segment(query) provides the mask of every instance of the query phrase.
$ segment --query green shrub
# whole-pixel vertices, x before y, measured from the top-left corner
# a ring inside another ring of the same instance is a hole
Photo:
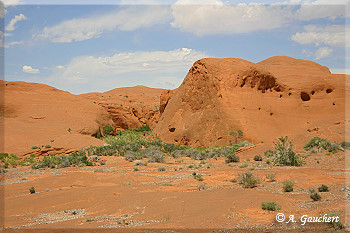
[[[254,157],[254,161],[262,161],[262,157],[259,155],[255,155]]]
[[[317,201],[321,200],[321,196],[313,189],[311,189],[310,192],[310,197],[313,201]]]
[[[288,181],[284,181],[283,184],[283,191],[286,192],[291,192],[293,191],[293,187],[295,183],[295,182],[291,180],[286,180]]]
[[[84,149],[83,151],[79,151],[71,154],[67,156],[64,155],[60,156],[53,155],[47,156],[33,164],[32,163],[32,167],[33,169],[46,168],[60,168],[72,166],[80,166],[78,167],[85,166],[92,166],[94,165],[90,162],[89,162],[87,157],[86,156],[86,152]]]
[[[244,188],[253,188],[257,186],[258,182],[259,182],[257,178],[253,176],[254,175],[250,172],[247,172],[241,175],[240,176],[240,185],[241,183]]]
[[[150,132],[151,131],[150,127],[146,124],[145,124],[140,127],[133,129],[134,132]]]
[[[87,149],[86,150],[89,156],[90,155],[105,156],[109,156],[116,155],[116,148],[114,146],[108,145],[104,145],[106,146],[101,146],[95,147],[97,146],[91,146]]]
[[[34,149],[38,149],[40,147],[36,146],[33,146],[30,148]]]
[[[236,131],[238,132],[230,132],[229,134],[234,137],[235,143],[236,145],[238,143],[238,139],[242,138],[243,136],[243,132],[240,130]]]
[[[235,153],[233,152],[229,152],[231,153],[227,153],[225,162],[228,163],[237,162],[241,161],[240,160],[239,156],[235,155]]]
[[[139,169],[137,168],[132,169],[135,171],[139,171]]]
[[[29,188],[30,194],[34,194],[36,192],[34,187],[30,187],[32,188]]]
[[[45,145],[45,148],[51,148],[51,145]]]
[[[342,148],[346,149],[350,149],[350,142],[342,141],[344,142],[340,142],[342,143],[340,144]]]
[[[239,168],[244,168],[248,167],[248,164],[245,163],[245,164],[240,165]]]
[[[318,188],[319,192],[328,192],[329,191],[328,186],[327,186],[323,184],[319,187]]]
[[[166,170],[165,167],[161,166],[160,167],[159,166],[157,170],[160,171],[165,171]]]
[[[332,226],[333,228],[338,229],[344,229],[345,227],[343,223],[339,220],[340,218],[340,217],[339,213],[328,213],[328,217],[331,217],[333,221],[333,218],[338,217],[338,221],[334,221],[326,222],[328,224]]]
[[[266,161],[266,165],[267,163],[268,165],[272,163],[271,162],[268,158]]]
[[[139,153],[142,157],[147,158],[148,158],[148,162],[163,163],[164,161],[164,155],[162,151],[157,147],[152,146],[152,147],[147,148],[139,151]]]
[[[281,209],[281,207],[277,204],[274,202],[262,202],[261,205],[262,209],[265,210],[275,211]]]
[[[275,179],[276,174],[275,173],[273,174],[267,174],[266,177],[268,179],[272,182],[276,180]]]
[[[280,137],[278,141],[274,142],[275,146],[275,148],[274,165],[279,164],[277,165],[297,166],[301,166],[304,162],[297,156],[293,150],[293,145],[291,141],[288,141],[288,137],[287,136],[285,137]]]
[[[269,157],[274,156],[275,152],[276,151],[270,150],[268,150],[264,152],[265,157]]]
[[[135,160],[139,160],[142,159],[142,155],[141,157],[140,153],[132,151],[127,151],[125,155],[124,156],[124,157],[127,161],[131,162]]]
[[[108,125],[107,125],[103,127],[103,133],[105,136],[113,134],[114,130],[112,126]]]
[[[238,181],[235,179],[231,179],[230,182],[235,183]]]
[[[193,175],[194,179],[195,179],[199,181],[203,181],[202,175],[200,174],[195,174]]]
[[[334,153],[340,150],[342,151],[343,149],[339,144],[331,142],[326,139],[323,139],[318,137],[314,137],[308,142],[304,145],[304,149],[307,151],[314,150],[314,148],[317,148],[317,152],[321,152],[324,150]]]

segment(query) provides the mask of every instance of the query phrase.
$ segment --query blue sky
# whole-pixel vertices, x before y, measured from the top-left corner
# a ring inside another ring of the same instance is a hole
[[[345,53],[348,46],[345,35],[349,28],[346,23],[345,0],[332,1],[333,5],[324,0],[308,1],[295,0],[289,1],[235,1],[213,0],[200,1],[201,5],[192,0],[142,1],[76,1],[65,1],[51,1],[49,5],[43,1],[5,0],[5,12],[0,17],[4,25],[0,35],[3,42],[5,58],[5,79],[9,81],[22,81],[44,83],[75,94],[97,91],[101,92],[120,87],[140,85],[173,89],[179,86],[193,63],[200,58],[209,57],[235,57],[257,62],[276,55],[283,55],[314,61],[330,68],[333,73],[350,73],[349,60]]]

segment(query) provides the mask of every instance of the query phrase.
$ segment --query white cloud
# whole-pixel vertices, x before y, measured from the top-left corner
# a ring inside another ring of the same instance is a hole
[[[316,46],[326,45],[331,46],[343,47],[347,45],[348,47],[350,44],[348,40],[346,44],[346,31],[350,30],[350,26],[339,25],[335,25],[320,27],[313,25],[308,25],[304,27],[305,32],[298,32],[293,35],[291,39],[300,44],[306,45],[307,44],[312,44]]]
[[[294,17],[298,19],[308,21],[314,19],[327,18],[331,18],[329,19],[333,20],[338,17],[344,17],[346,12],[344,3],[343,5],[335,5],[323,4],[318,1],[317,1],[311,4],[305,4],[301,5],[299,9],[295,12],[295,16]]]
[[[40,72],[40,70],[38,69],[34,69],[30,66],[25,65],[22,67],[22,71],[26,73],[35,74],[41,73]]]
[[[171,24],[172,26],[181,30],[193,33],[199,36],[217,34],[232,34],[247,33],[255,31],[277,29],[287,22],[287,18],[291,16],[290,6],[268,6],[256,4],[225,5],[220,1],[210,1],[212,4],[202,5],[186,5],[193,1],[181,0],[172,6],[174,19]]]
[[[65,68],[65,67],[61,65],[57,65],[56,67],[55,65],[55,69],[61,70]]]
[[[208,57],[206,53],[185,48],[168,51],[142,51],[127,53],[117,53],[111,56],[103,56],[99,57],[89,56],[82,56],[74,58],[64,69],[55,71],[51,78],[52,82],[66,90],[77,92],[76,86],[90,84],[88,88],[103,91],[117,87],[123,86],[144,85],[155,87],[172,88],[173,86],[177,87],[192,65],[197,60],[201,58]]]
[[[9,23],[5,28],[5,30],[10,31],[14,31],[16,29],[15,24],[20,21],[29,19],[24,15],[22,14],[18,14],[20,15],[16,15]]]
[[[90,17],[73,19],[61,22],[60,24],[50,27],[45,27],[40,34],[33,35],[32,37],[48,39],[56,43],[67,43],[75,41],[81,41],[99,37],[104,33],[110,31],[117,29],[124,31],[129,31],[144,27],[149,27],[158,24],[162,24],[169,21],[170,9],[166,6],[132,6],[119,11],[115,11],[111,13],[100,16],[95,15]]]
[[[315,54],[315,59],[317,60],[327,57],[332,53],[333,49],[332,49],[328,47],[321,47],[315,52],[314,56]]]
[[[22,4],[24,3],[20,0],[2,0],[2,1],[6,7],[9,6],[13,6],[21,4]]]
[[[8,48],[15,45],[23,44],[23,41],[14,41],[10,42],[6,42],[4,46],[6,48]]]

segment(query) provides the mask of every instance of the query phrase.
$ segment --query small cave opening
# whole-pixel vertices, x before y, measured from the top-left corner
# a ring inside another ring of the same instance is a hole
[[[309,94],[305,92],[301,92],[300,95],[301,99],[304,101],[309,101],[310,99],[310,95]]]
[[[315,93],[315,91],[311,91],[311,95],[314,95]]]
[[[326,90],[327,95],[328,94],[332,92],[333,90],[329,88],[327,89]]]
[[[173,127],[171,128],[169,128],[169,132],[174,132],[175,130],[175,128]]]
[[[333,101],[333,106],[335,106],[335,103]]]
[[[290,96],[293,94],[289,93],[287,94]]]
[[[261,110],[260,106],[258,109],[259,110]]]
[[[282,95],[280,95],[279,98],[282,98]]]
[[[271,116],[274,114],[271,112],[270,115]]]

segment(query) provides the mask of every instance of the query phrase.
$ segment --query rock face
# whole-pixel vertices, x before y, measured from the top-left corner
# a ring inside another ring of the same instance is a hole
[[[148,124],[151,128],[155,126],[160,116],[159,105],[159,99],[163,89],[150,88],[143,86],[136,86],[134,87],[117,88],[103,93],[90,93],[79,95],[99,105],[106,109],[111,117],[117,129],[123,129],[140,127],[144,124]]]
[[[162,115],[154,131],[163,140],[170,143],[201,146],[228,145],[230,140],[234,140],[228,133],[239,130],[243,130],[243,139],[254,143],[265,142],[270,142],[281,136],[290,136],[296,144],[301,144],[315,136],[321,136],[333,140],[344,140],[345,130],[345,75],[334,75],[325,67],[313,62],[286,57],[273,57],[255,64],[242,59],[229,58],[221,59],[207,58],[199,60],[192,66],[180,87],[171,96],[171,92],[163,93],[161,100],[161,106],[166,106]]]
[[[34,146],[50,145],[52,147],[43,149],[44,152],[49,154],[62,153],[73,148],[75,150],[92,145],[104,145],[103,141],[97,139],[91,136],[104,126],[113,124],[113,122],[105,109],[81,97],[54,88],[46,85],[40,84],[21,82],[13,82],[1,81],[2,93],[4,93],[4,100],[1,104],[1,110],[2,116],[1,120],[4,127],[4,146],[0,152],[14,153],[19,156],[29,153],[41,153],[31,148]]]

